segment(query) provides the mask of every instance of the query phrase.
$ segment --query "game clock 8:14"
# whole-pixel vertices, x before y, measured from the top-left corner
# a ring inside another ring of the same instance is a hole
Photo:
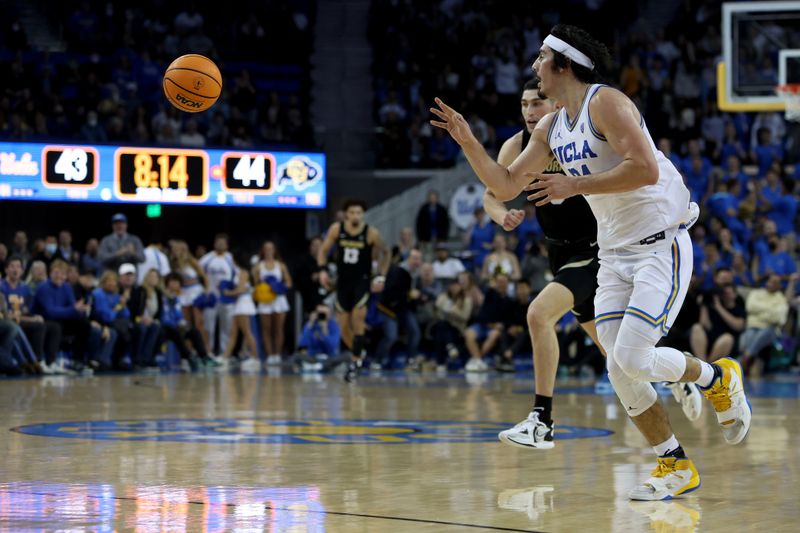
[[[171,201],[204,202],[208,196],[207,180],[208,172],[208,157],[206,152],[201,150],[193,150],[142,148],[130,148],[124,147],[116,151],[115,160],[116,194],[121,198],[145,201]]]

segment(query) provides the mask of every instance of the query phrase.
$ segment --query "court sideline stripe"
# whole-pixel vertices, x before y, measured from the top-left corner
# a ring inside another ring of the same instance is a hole
[[[321,511],[306,509],[294,509],[275,507],[264,504],[265,509],[276,511],[299,512],[329,515],[367,518],[385,520],[410,522],[428,524],[435,524],[486,530],[518,532],[523,533],[545,533],[537,530],[509,528],[507,527],[473,524],[445,521],[403,517],[334,511]],[[8,494],[15,494],[59,497],[59,494],[34,492],[12,491],[7,491]],[[119,496],[110,497],[115,500],[128,501],[140,501],[136,498]],[[186,501],[187,504],[206,506],[210,505],[205,502],[199,501]],[[247,504],[227,503],[214,504],[217,505],[223,505],[227,507],[234,507]],[[86,495],[87,498],[101,499],[101,496],[90,495]]]

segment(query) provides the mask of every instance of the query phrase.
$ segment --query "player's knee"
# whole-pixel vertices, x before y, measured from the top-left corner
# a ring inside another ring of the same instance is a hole
[[[535,300],[528,306],[527,319],[529,327],[532,331],[540,330],[550,328],[554,328],[559,317],[552,317],[544,305]]]
[[[657,400],[657,394],[652,385],[648,382],[644,382],[633,379],[624,372],[622,368],[617,365],[610,364],[608,373],[609,379],[621,403],[629,416],[634,417],[641,415],[651,407]]]
[[[623,372],[632,379],[637,380],[641,380],[649,376],[652,365],[653,347],[645,346],[638,346],[634,344],[622,342],[618,339],[614,346],[614,359],[616,363]]]

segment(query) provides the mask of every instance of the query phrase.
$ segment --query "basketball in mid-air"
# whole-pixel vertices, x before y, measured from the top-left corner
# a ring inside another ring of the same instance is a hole
[[[163,89],[167,98],[172,105],[185,112],[195,113],[207,110],[216,102],[220,95],[222,88],[222,79],[220,71],[216,64],[207,57],[196,54],[186,54],[174,60],[166,70],[163,80]]]

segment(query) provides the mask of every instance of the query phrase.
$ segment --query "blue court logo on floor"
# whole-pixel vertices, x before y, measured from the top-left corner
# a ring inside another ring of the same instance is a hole
[[[12,430],[23,434],[63,438],[144,441],[199,442],[214,443],[313,444],[391,444],[414,443],[466,443],[497,442],[498,432],[511,427],[511,423],[405,420],[352,420],[330,419],[323,420],[225,419],[153,419],[149,420],[88,421],[35,424],[18,427]],[[606,436],[614,433],[608,429],[567,426],[556,426],[556,438],[560,440]]]

